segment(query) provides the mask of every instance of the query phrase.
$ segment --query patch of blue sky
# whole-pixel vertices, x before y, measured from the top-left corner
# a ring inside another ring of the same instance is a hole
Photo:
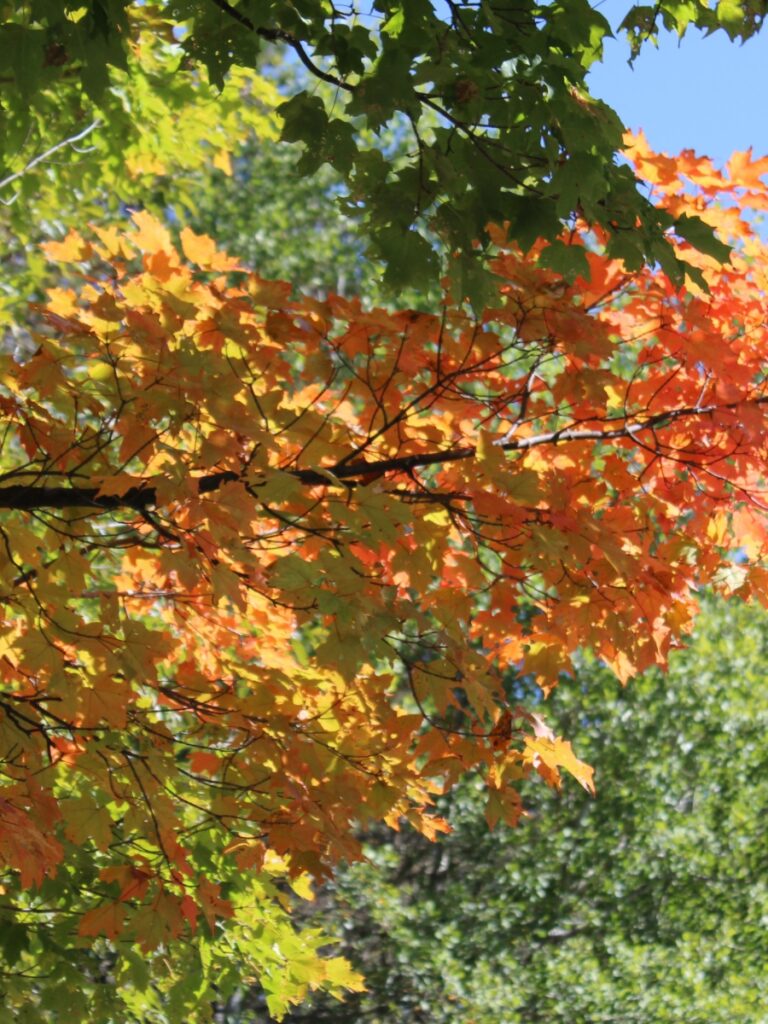
[[[768,29],[743,44],[730,41],[723,31],[706,36],[694,28],[680,40],[672,33],[660,32],[658,48],[648,43],[632,66],[628,64],[629,46],[618,32],[618,27],[631,4],[626,0],[604,0],[596,5],[613,27],[616,38],[606,40],[604,60],[591,69],[589,81],[591,92],[611,105],[631,130],[644,129],[651,147],[672,154],[686,148],[693,149],[700,155],[710,157],[718,167],[724,165],[731,153],[753,148],[755,158],[768,154],[768,120],[764,99],[768,91]]]

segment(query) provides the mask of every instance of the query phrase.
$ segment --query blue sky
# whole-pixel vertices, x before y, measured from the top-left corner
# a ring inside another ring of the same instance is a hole
[[[675,153],[684,148],[692,148],[720,164],[725,162],[732,151],[753,147],[755,156],[768,155],[768,25],[764,32],[743,45],[732,43],[723,32],[705,38],[696,30],[691,31],[680,41],[670,34],[661,39],[659,49],[647,46],[630,69],[627,64],[628,46],[622,38],[606,41],[604,64],[595,66],[590,76],[591,92],[610,103],[630,129],[643,128],[653,148]],[[629,7],[629,0],[605,0],[599,7],[615,30]]]

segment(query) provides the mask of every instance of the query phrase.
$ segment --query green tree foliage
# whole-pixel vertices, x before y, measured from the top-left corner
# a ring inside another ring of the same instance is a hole
[[[25,317],[27,300],[40,298],[45,286],[59,282],[40,252],[39,242],[90,221],[102,225],[125,222],[127,209],[148,209],[160,215],[172,210],[185,217],[195,210],[202,168],[225,179],[231,172],[231,156],[240,142],[256,134],[266,142],[277,137],[280,123],[274,112],[280,97],[272,80],[249,69],[233,69],[222,89],[210,85],[204,71],[175,73],[179,55],[168,24],[148,4],[132,10],[130,43],[120,66],[98,72],[82,55],[88,53],[95,62],[105,41],[99,34],[86,45],[89,17],[86,6],[54,4],[59,16],[45,32],[31,12],[41,16],[44,5],[5,5],[6,22],[0,25],[0,255],[4,272],[0,284],[0,324],[11,330]]]
[[[82,134],[96,119],[108,127],[109,143],[98,164],[111,165],[123,121],[168,138],[153,103],[173,106],[179,91],[199,88],[203,73],[214,87],[225,87],[234,69],[260,70],[264,47],[280,45],[293,65],[333,89],[327,95],[299,87],[282,103],[282,139],[306,146],[298,168],[308,175],[327,162],[345,177],[351,201],[365,219],[373,252],[385,261],[390,288],[433,281],[445,266],[438,253],[453,255],[449,268],[458,294],[479,301],[489,293],[485,261],[491,248],[485,225],[509,221],[512,236],[526,248],[538,237],[556,238],[564,221],[577,213],[608,231],[608,252],[636,268],[644,259],[659,263],[678,280],[684,270],[665,236],[675,218],[654,208],[638,189],[633,173],[614,159],[622,141],[622,125],[614,111],[589,95],[588,74],[611,27],[597,8],[585,0],[545,3],[523,0],[512,8],[500,3],[451,2],[437,7],[426,0],[377,0],[371,12],[310,0],[295,4],[249,0],[147,0],[141,4],[124,0],[29,0],[0,8],[0,183],[12,177],[43,153]],[[690,25],[744,39],[760,26],[764,4],[723,0],[715,5],[664,0],[653,7],[632,5],[624,22],[634,51],[663,24],[683,33]],[[370,134],[406,120],[409,160],[396,162],[386,147],[370,143]],[[576,272],[564,250],[554,250],[555,270]],[[154,42],[152,67],[144,64],[149,31]],[[700,232],[699,246],[711,246],[711,236]],[[123,109],[115,102],[123,86]]]
[[[318,900],[317,917],[345,936],[344,951],[365,973],[369,989],[344,1005],[314,1004],[289,1019],[317,1024],[465,1024],[530,1024],[610,1024],[755,1024],[768,1002],[766,916],[768,912],[768,755],[766,751],[768,628],[764,610],[709,601],[689,649],[674,656],[668,677],[652,671],[619,691],[614,678],[593,661],[583,660],[577,684],[557,689],[545,708],[556,727],[577,738],[578,747],[599,770],[596,801],[574,786],[537,801],[518,830],[487,830],[481,786],[470,781],[445,806],[455,830],[437,848],[408,833],[370,835],[369,862],[350,869]],[[531,699],[525,678],[512,683]]]
[[[296,171],[297,149],[267,139],[255,137],[246,141],[232,161],[232,178],[213,167],[200,168],[196,175],[199,186],[198,199],[188,221],[193,230],[212,236],[227,251],[238,253],[243,262],[264,277],[287,280],[301,289],[323,293],[360,294],[371,300],[377,287],[377,266],[364,258],[366,243],[353,219],[343,212],[339,204],[342,183],[339,174],[326,164],[310,177],[301,177]]]

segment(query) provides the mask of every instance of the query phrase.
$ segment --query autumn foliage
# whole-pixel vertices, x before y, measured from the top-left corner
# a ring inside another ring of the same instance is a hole
[[[545,694],[571,671],[571,653],[587,645],[625,681],[645,667],[662,664],[695,618],[699,587],[766,600],[764,481],[766,450],[766,250],[749,217],[768,205],[764,162],[737,155],[726,176],[693,155],[658,157],[638,137],[628,152],[672,215],[700,216],[736,248],[722,266],[679,239],[679,252],[702,276],[681,289],[656,268],[633,271],[603,255],[601,234],[577,223],[554,245],[576,248],[590,273],[570,282],[542,265],[548,242],[521,253],[494,227],[499,301],[479,315],[449,301],[436,313],[376,310],[337,296],[292,298],[290,286],[243,271],[209,239],[183,229],[178,252],[164,226],[140,212],[126,234],[104,229],[47,245],[48,256],[67,265],[71,286],[54,290],[36,315],[35,354],[21,362],[1,356],[0,584],[2,597],[0,851],[7,895],[20,915],[44,908],[50,933],[85,950],[102,936],[135,955],[238,933],[276,1012],[308,986],[338,990],[361,983],[340,958],[321,959],[319,936],[298,940],[284,916],[286,881],[304,894],[340,860],[359,857],[361,824],[411,825],[431,838],[448,827],[434,811],[434,798],[470,770],[487,780],[487,822],[514,825],[525,812],[518,784],[532,775],[557,788],[565,771],[592,792],[593,772],[545,722],[545,708],[518,706],[512,682],[519,673],[535,676]]]

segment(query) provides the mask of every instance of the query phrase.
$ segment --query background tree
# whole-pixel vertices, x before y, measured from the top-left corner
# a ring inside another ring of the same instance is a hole
[[[766,1003],[765,868],[767,787],[764,733],[768,704],[763,683],[768,652],[768,624],[763,610],[708,600],[689,649],[673,654],[668,675],[650,671],[624,689],[594,659],[584,659],[572,684],[557,689],[545,706],[554,728],[574,738],[580,752],[599,767],[597,801],[574,787],[526,801],[530,814],[515,831],[486,828],[484,783],[471,777],[439,805],[455,828],[435,847],[412,832],[373,832],[365,849],[370,859],[341,874],[319,897],[312,916],[344,938],[343,951],[366,976],[368,990],[339,1007],[313,1001],[290,1015],[290,1021],[396,1024],[422,1020],[442,1024],[544,1021],[559,1024],[573,1021],[678,1024],[752,1024]],[[535,703],[537,689],[522,677],[513,685]]]
[[[330,292],[361,299],[368,305],[393,306],[393,295],[382,283],[382,264],[368,255],[369,242],[361,232],[359,222],[345,208],[343,178],[327,164],[307,178],[296,172],[297,149],[262,137],[252,137],[233,153],[231,178],[216,168],[200,168],[195,172],[196,202],[186,216],[187,227],[215,238],[223,249],[238,253],[243,265],[266,277],[280,278],[293,284],[298,291],[324,297]],[[440,309],[442,293],[436,284],[430,288],[402,287],[396,298],[396,306],[434,310]],[[392,131],[387,147],[395,156],[399,149],[403,160],[407,156],[402,135]]]
[[[299,289],[324,295],[332,291],[344,295],[360,295],[372,300],[378,287],[379,267],[365,258],[366,240],[358,233],[358,224],[343,214],[338,205],[342,183],[339,175],[326,165],[309,179],[296,174],[297,149],[261,138],[253,138],[241,148],[233,162],[232,181],[215,169],[199,173],[201,189],[195,211],[188,217],[188,226],[199,233],[212,236],[223,249],[238,253],[243,263],[264,277],[286,280]]]

